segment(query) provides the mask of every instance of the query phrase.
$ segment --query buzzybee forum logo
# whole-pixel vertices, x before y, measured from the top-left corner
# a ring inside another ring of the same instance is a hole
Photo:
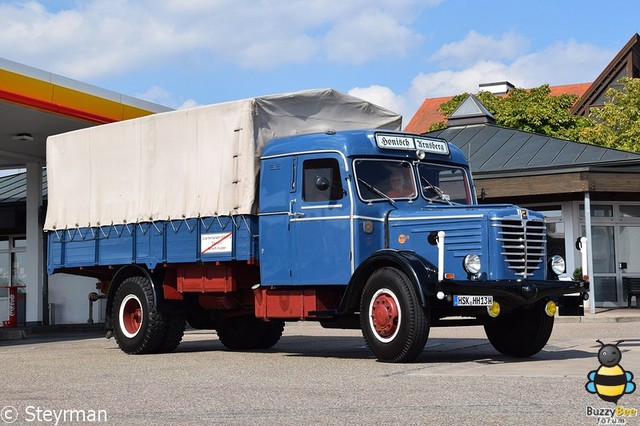
[[[585,386],[588,393],[595,394],[604,401],[615,404],[615,408],[607,407],[600,407],[586,406],[586,415],[597,419],[597,424],[627,424],[627,418],[638,417],[638,408],[619,406],[618,401],[623,395],[633,393],[636,388],[633,378],[633,373],[625,370],[620,364],[623,355],[618,347],[623,341],[621,340],[614,344],[604,344],[601,340],[596,340],[601,346],[598,352],[598,360],[601,364],[599,368],[587,374],[588,381]]]
[[[618,345],[624,341],[619,341],[615,344],[604,344],[601,340],[596,341],[602,345],[598,352],[598,359],[601,365],[598,369],[589,372],[587,376],[589,381],[585,385],[586,390],[590,393],[598,395],[602,400],[616,404],[621,397],[625,394],[630,394],[634,392],[636,388],[633,378],[633,373],[629,371],[625,371],[620,364],[622,358],[622,354]]]

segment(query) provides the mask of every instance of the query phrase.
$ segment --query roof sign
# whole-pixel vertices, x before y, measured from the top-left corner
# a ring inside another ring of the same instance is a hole
[[[377,147],[383,149],[406,150],[419,150],[434,154],[445,155],[449,155],[449,149],[448,144],[445,140],[403,135],[377,134],[375,136]]]

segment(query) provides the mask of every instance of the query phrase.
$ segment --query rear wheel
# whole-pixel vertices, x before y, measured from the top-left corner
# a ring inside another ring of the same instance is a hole
[[[487,337],[495,349],[504,355],[516,357],[527,357],[536,354],[545,346],[549,339],[553,328],[554,318],[546,314],[544,308],[547,301],[540,301],[529,307],[521,307],[509,313],[490,319],[484,326]]]
[[[409,279],[403,272],[391,267],[385,267],[374,272],[368,280],[363,293],[361,301],[360,319],[362,332],[368,347],[380,361],[393,362],[411,362],[422,352],[428,338],[429,328],[428,318],[420,305],[414,288]]]
[[[123,281],[116,293],[113,305],[112,316],[115,320],[114,329],[114,335],[117,343],[121,350],[130,354],[139,354],[150,353],[158,351],[164,339],[167,328],[166,317],[157,311],[150,282],[146,277],[130,277]]]
[[[158,349],[159,353],[171,352],[177,348],[183,337],[186,323],[186,318],[184,314],[178,313],[168,314],[166,320],[167,325],[164,338]]]
[[[237,317],[227,318],[219,322],[216,327],[218,336],[223,345],[229,349],[234,350],[249,350],[268,349],[275,345],[279,340],[283,333],[285,323],[281,320],[264,321],[251,316],[241,316]]]

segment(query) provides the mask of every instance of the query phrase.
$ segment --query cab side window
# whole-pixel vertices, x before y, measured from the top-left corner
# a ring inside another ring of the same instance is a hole
[[[335,159],[314,159],[304,161],[303,166],[303,196],[304,201],[312,202],[333,201],[342,199],[344,193],[340,176],[339,162]]]

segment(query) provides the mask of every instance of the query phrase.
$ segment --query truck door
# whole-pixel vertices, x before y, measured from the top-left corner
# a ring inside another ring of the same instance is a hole
[[[352,237],[351,226],[351,205],[346,178],[345,160],[337,154],[315,154],[298,157],[297,192],[292,193],[290,223],[290,252],[291,284],[298,285],[347,284],[351,274]]]
[[[259,233],[261,284],[266,285],[291,285],[291,255],[290,221],[292,217],[292,204],[295,199],[297,191],[296,187],[298,170],[297,164],[297,157],[278,157],[271,159],[265,160],[261,166],[260,190]]]

